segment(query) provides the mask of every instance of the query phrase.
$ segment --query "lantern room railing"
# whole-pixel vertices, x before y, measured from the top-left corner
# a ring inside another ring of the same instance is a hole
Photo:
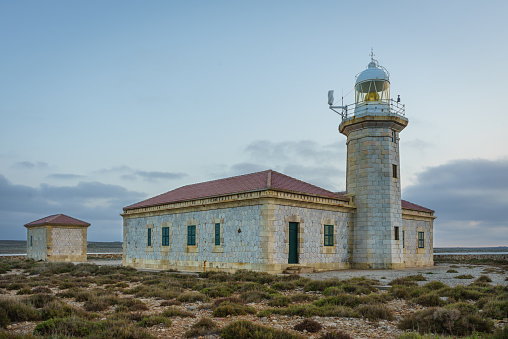
[[[347,119],[352,118],[355,114],[355,110],[362,107],[366,106],[375,105],[388,105],[388,113],[385,115],[396,115],[405,116],[405,105],[392,99],[388,100],[381,100],[376,102],[362,103],[359,104],[355,103],[343,106],[334,106],[330,105],[330,109],[341,115],[343,121]]]

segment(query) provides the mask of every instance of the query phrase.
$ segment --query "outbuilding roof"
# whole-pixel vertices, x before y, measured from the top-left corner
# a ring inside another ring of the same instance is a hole
[[[405,200],[401,200],[401,207],[403,208],[421,211],[433,213],[435,211],[421,206],[410,202]]]
[[[219,196],[257,191],[272,190],[285,191],[304,194],[334,198],[345,201],[349,201],[349,198],[296,179],[272,170],[259,172],[216,180],[184,186],[157,196],[126,207],[124,207],[124,211],[140,208],[162,205],[172,203]]]
[[[90,226],[90,224],[63,214],[58,214],[54,215],[51,215],[41,219],[28,223],[24,225],[25,227],[36,226],[51,225],[74,226],[79,226],[86,227]]]

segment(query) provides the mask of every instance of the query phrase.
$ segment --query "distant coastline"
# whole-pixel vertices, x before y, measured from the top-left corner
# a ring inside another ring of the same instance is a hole
[[[508,253],[508,246],[500,246],[496,247],[440,247],[434,248],[434,254],[455,254],[478,253]],[[96,242],[88,241],[87,253],[122,253],[122,242]],[[26,241],[22,240],[0,240],[0,255],[11,254],[26,254]]]

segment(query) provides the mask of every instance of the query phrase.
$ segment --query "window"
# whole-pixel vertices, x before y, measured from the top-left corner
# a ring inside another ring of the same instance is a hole
[[[324,246],[333,246],[334,244],[334,240],[333,236],[334,232],[334,225],[324,225]]]
[[[392,142],[396,143],[396,133],[393,129],[392,132]]]
[[[424,248],[424,232],[418,232],[418,248]]]
[[[402,247],[405,248],[405,231],[402,231]]]
[[[220,223],[216,223],[215,226],[215,245],[217,246],[221,245],[220,238],[220,228],[221,224]]]
[[[169,246],[169,227],[163,227],[162,230],[162,246]]]
[[[32,235],[30,237],[30,246],[32,247],[33,246]]]
[[[152,228],[148,228],[147,231],[147,246],[152,246]]]
[[[188,228],[187,235],[188,236],[187,243],[188,246],[195,246],[196,244],[196,226],[194,225],[190,225],[186,227]]]
[[[397,169],[397,165],[393,164],[392,163],[393,177],[393,178],[397,178],[398,176]]]
[[[394,234],[395,240],[399,240],[399,227],[395,226],[394,229]]]

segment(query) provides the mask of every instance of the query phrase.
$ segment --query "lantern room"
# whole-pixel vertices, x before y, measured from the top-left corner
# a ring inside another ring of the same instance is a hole
[[[355,85],[355,115],[367,113],[383,114],[389,114],[390,94],[390,90],[389,73],[384,67],[380,66],[375,59],[371,59],[366,70],[357,75]]]

